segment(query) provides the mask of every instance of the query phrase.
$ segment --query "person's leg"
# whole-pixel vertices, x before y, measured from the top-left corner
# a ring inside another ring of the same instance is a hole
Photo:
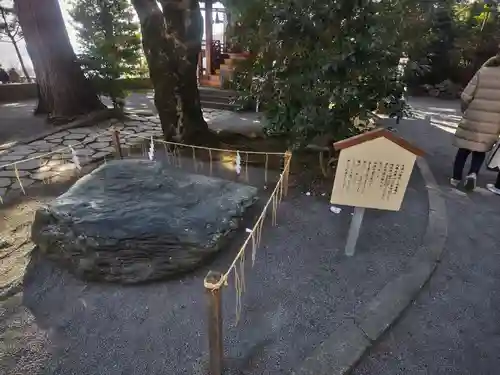
[[[500,171],[497,175],[497,177],[496,182],[494,186],[496,187],[494,188],[500,189]]]
[[[471,151],[466,149],[460,148],[457,152],[454,163],[453,170],[453,180],[460,181],[462,180],[463,176],[463,169],[464,169],[467,158],[471,152]]]
[[[478,174],[484,162],[486,157],[486,153],[484,152],[479,152],[473,151],[472,154],[471,167],[470,165],[469,175],[474,174]]]
[[[464,186],[467,190],[473,191],[476,187],[477,183],[477,176],[483,164],[486,157],[486,152],[478,152],[474,151],[472,154],[472,158],[469,173],[466,178]]]
[[[464,186],[466,190],[472,191],[476,188],[477,182],[477,175],[479,172],[486,157],[486,152],[478,152],[474,151],[472,154],[472,158],[469,173],[465,180]]]

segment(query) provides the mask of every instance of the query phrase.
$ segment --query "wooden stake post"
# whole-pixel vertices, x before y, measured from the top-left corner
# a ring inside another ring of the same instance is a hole
[[[366,207],[370,208],[394,211],[399,211],[402,203],[412,170],[417,156],[423,156],[423,151],[413,146],[403,139],[396,136],[391,132],[381,128],[333,144],[336,150],[341,150],[337,167],[331,199],[332,204],[346,205],[354,207],[354,213],[352,218],[345,250],[347,256],[354,255]]]
[[[115,153],[118,159],[123,159],[123,155],[121,147],[119,131],[118,129],[113,127],[111,130],[112,135],[112,139],[115,150]]]
[[[204,284],[206,291],[208,302],[208,324],[209,358],[209,363],[210,375],[222,375],[223,367],[223,341],[222,318],[221,289],[217,286],[222,277],[221,273],[209,271],[204,280]]]
[[[289,176],[290,172],[291,164],[289,164],[290,160],[291,160],[292,154],[289,150],[287,150],[284,157],[284,177],[283,181],[284,185],[284,190],[283,192],[285,197],[286,197],[288,193],[289,181]]]

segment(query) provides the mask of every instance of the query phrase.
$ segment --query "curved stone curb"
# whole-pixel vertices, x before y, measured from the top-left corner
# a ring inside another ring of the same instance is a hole
[[[436,181],[425,159],[417,158],[417,165],[424,179],[428,192],[429,206],[428,223],[421,245],[407,266],[406,271],[390,282],[368,303],[365,308],[352,319],[344,321],[303,363],[300,369],[292,373],[296,375],[342,375],[351,371],[363,355],[398,318],[417,296],[420,290],[430,278],[439,261],[446,242],[448,230],[447,226],[446,205]]]

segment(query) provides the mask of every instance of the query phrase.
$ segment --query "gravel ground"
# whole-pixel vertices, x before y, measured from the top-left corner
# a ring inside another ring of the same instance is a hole
[[[54,127],[52,125],[46,122],[44,116],[33,116],[33,111],[36,104],[34,101],[20,101],[22,102],[8,103],[0,103],[0,149],[3,144],[7,144],[21,138],[28,137],[45,131]]]
[[[268,219],[254,269],[247,260],[246,279],[247,290],[243,297],[243,312],[241,321],[235,326],[235,294],[233,281],[223,292],[226,365],[229,374],[272,374],[287,373],[296,366],[345,319],[349,317],[404,268],[407,261],[419,245],[427,223],[427,195],[421,176],[415,171],[401,212],[370,211],[366,214],[356,256],[348,259],[342,254],[351,210],[347,208],[337,215],[330,212],[328,203],[329,187],[307,196],[296,188],[280,207],[277,227],[271,227]],[[0,373],[23,374],[206,374],[206,306],[202,280],[208,269],[224,271],[233,258],[239,241],[235,241],[235,247],[226,251],[210,265],[179,280],[131,287],[106,284],[83,283],[35,253],[31,259],[24,281],[24,292],[4,301],[0,310],[0,342],[5,343],[4,354],[0,359]]]

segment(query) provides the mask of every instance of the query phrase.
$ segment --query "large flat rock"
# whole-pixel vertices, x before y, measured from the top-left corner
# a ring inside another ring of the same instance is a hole
[[[37,211],[32,229],[32,239],[47,256],[63,265],[78,276],[89,279],[127,283],[133,283],[166,278],[192,270],[220,250],[228,236],[238,227],[245,210],[257,201],[257,188],[225,180],[185,172],[162,163],[139,160],[124,160],[107,163],[81,179],[67,192]]]

